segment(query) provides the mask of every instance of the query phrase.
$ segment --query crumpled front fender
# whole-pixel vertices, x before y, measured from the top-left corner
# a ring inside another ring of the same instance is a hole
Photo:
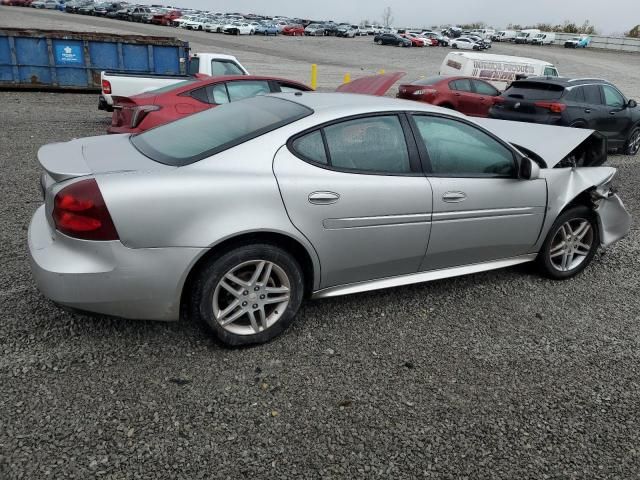
[[[607,246],[613,244],[624,237],[629,233],[631,224],[631,216],[627,211],[618,195],[613,194],[605,198],[598,200],[595,209],[598,218],[601,246]]]

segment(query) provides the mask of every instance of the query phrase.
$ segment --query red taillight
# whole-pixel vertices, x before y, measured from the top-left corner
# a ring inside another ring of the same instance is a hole
[[[156,111],[161,109],[161,107],[156,105],[141,105],[143,106],[138,106],[134,109],[133,114],[131,120],[131,128],[135,128],[140,125],[140,124],[149,112]]]
[[[111,94],[111,85],[109,81],[104,79],[102,81],[102,90],[103,94]]]
[[[535,106],[542,108],[545,108],[554,113],[559,113],[563,112],[566,108],[566,104],[553,102],[545,102],[541,101],[535,103]]]
[[[54,201],[53,218],[57,230],[69,236],[81,239],[106,241],[119,239],[118,235],[97,183],[93,178],[76,182],[64,188],[56,195]]]

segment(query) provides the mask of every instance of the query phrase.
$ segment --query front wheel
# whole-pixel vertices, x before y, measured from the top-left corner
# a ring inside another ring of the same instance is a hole
[[[543,245],[538,255],[537,261],[540,268],[545,275],[556,280],[562,280],[570,278],[578,274],[588,266],[597,251],[600,241],[597,221],[592,210],[585,206],[577,206],[567,210],[558,217],[551,228]]]
[[[203,321],[221,342],[227,345],[236,346],[264,343],[281,334],[294,320],[303,299],[304,285],[302,269],[294,257],[284,250],[276,246],[267,244],[256,244],[239,247],[211,260],[201,271],[193,285],[190,307],[194,316]]]
[[[376,43],[379,45],[383,45],[383,41],[382,40],[378,40]]]
[[[631,132],[628,138],[624,148],[624,153],[627,155],[633,156],[637,154],[640,150],[640,127],[635,127]]]

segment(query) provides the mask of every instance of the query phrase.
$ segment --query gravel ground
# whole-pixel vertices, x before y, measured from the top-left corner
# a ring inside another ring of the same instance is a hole
[[[596,257],[592,266],[576,279],[559,283],[543,279],[527,266],[404,288],[306,303],[292,329],[269,345],[239,350],[222,349],[191,323],[136,322],[71,314],[56,307],[38,293],[29,272],[25,234],[30,216],[40,202],[36,150],[44,143],[103,133],[109,118],[96,110],[96,95],[0,92],[0,183],[4,200],[0,205],[1,264],[0,281],[0,479],[103,478],[451,478],[556,479],[637,478],[640,467],[640,324],[640,236],[636,225],[629,237]],[[418,73],[412,56],[424,58],[427,71],[445,50],[374,48],[368,40],[312,39],[225,39],[200,33],[180,34],[186,38],[232,51],[255,72],[280,74],[304,80],[309,61],[317,61],[337,78],[350,59],[369,69],[399,67]],[[556,60],[563,72],[611,77],[626,92],[640,98],[640,87],[633,79],[640,57],[593,51],[571,52],[544,48],[544,57]],[[619,168],[617,185],[632,215],[640,215],[639,157],[613,156],[609,163]],[[64,14],[0,7],[0,24],[33,26],[24,19],[45,19],[49,27],[63,27]],[[83,18],[74,21],[144,32],[163,29]],[[273,61],[279,44],[293,41],[300,48]]]

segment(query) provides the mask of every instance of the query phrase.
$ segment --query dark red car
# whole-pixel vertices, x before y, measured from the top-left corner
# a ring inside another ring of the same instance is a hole
[[[400,84],[397,97],[400,98],[419,101],[456,110],[470,116],[487,117],[490,109],[499,96],[501,92],[487,82],[473,77],[451,77],[435,76],[418,80],[409,84]]]
[[[283,29],[281,33],[282,35],[295,36],[304,36],[305,31],[303,26],[301,25],[288,25],[283,28]]]
[[[174,21],[182,16],[182,12],[176,10],[164,13],[154,14],[151,20],[151,23],[164,26],[172,26]]]
[[[114,102],[111,126],[106,130],[110,133],[138,133],[163,124],[233,101],[268,93],[285,92],[311,91],[311,88],[301,83],[289,80],[271,77],[246,76],[228,76],[208,77],[204,79],[192,79],[131,97],[113,97]]]

